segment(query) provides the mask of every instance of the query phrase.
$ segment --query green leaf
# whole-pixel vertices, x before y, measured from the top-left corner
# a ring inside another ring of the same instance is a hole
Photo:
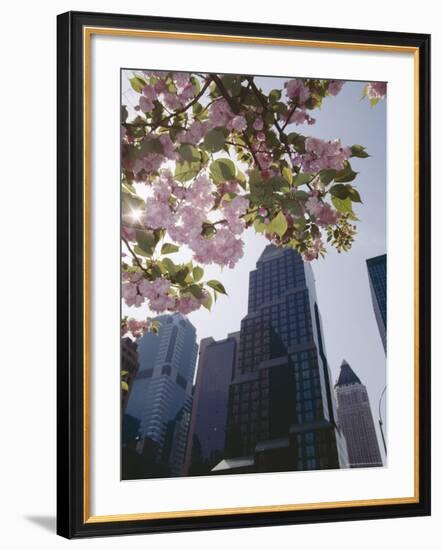
[[[341,182],[341,183],[353,181],[357,175],[357,174],[358,173],[353,171],[349,162],[345,160],[343,170],[339,171],[334,178],[335,182]]]
[[[366,158],[370,156],[365,150],[366,148],[360,145],[355,144],[351,146],[351,156],[354,157],[362,158]]]
[[[289,185],[292,185],[293,180],[293,176],[292,172],[289,167],[285,166],[282,169],[282,175]]]
[[[202,278],[204,274],[204,270],[200,267],[199,266],[195,266],[193,269],[193,277],[195,282],[198,282]]]
[[[156,244],[156,240],[153,232],[149,231],[136,231],[136,238],[138,246],[143,252],[149,256],[153,254]]]
[[[259,233],[263,233],[267,230],[268,226],[269,225],[263,224],[265,223],[258,218],[256,220],[255,218],[254,225],[255,231]]]
[[[138,76],[134,76],[133,78],[129,79],[129,81],[133,89],[138,93],[142,93],[143,90],[146,85],[146,81],[140,77]]]
[[[269,94],[269,99],[271,103],[275,103],[281,99],[281,91],[277,89],[273,89]]]
[[[164,258],[161,263],[165,268],[169,274],[173,276],[176,275],[177,270],[176,267],[176,266],[173,261],[169,258]]]
[[[332,198],[332,202],[336,209],[337,210],[342,213],[351,213],[352,211],[352,202],[350,198],[348,197],[345,199],[341,199],[335,196],[333,197]]]
[[[140,151],[141,156],[143,156],[147,153],[154,153],[163,154],[164,150],[162,144],[158,138],[152,138],[154,139],[144,140],[141,146]]]
[[[234,164],[231,160],[226,158],[215,160],[215,161],[211,163],[210,168],[210,174],[212,178],[215,183],[220,183],[226,181],[230,181],[235,179],[236,173],[236,168]]]
[[[207,293],[207,297],[206,298],[202,303],[203,307],[210,311],[213,303],[213,300],[211,294]]]
[[[195,298],[200,299],[204,297],[204,294],[202,289],[200,285],[194,284],[192,285],[190,285],[187,290],[192,294]]]
[[[308,182],[312,179],[312,175],[301,172],[297,174],[293,181],[293,185],[297,187],[302,185]]]
[[[380,102],[381,98],[372,98],[374,99],[370,99],[371,108],[372,107],[376,105]]]
[[[297,152],[302,154],[306,152],[305,149],[305,145],[306,137],[300,134],[293,132],[287,136],[287,140],[289,144],[293,145]]]
[[[351,186],[347,186],[342,184],[336,184],[330,188],[330,194],[334,197],[336,197],[342,200],[345,200],[349,195],[349,187]]]
[[[307,201],[309,197],[309,194],[305,191],[300,190],[302,191],[298,191],[295,193],[295,197],[297,200],[306,201]]]
[[[350,198],[352,202],[362,203],[362,201],[359,192],[354,188],[350,186],[348,186],[349,190],[349,198]]]
[[[183,144],[179,147],[178,151],[181,157],[184,161],[188,161],[190,163],[195,162],[199,162],[201,157],[199,152],[197,148],[194,146],[190,144]]]
[[[181,268],[177,272],[175,276],[175,280],[182,285],[187,284],[192,282],[192,278],[190,276],[190,272],[189,267],[185,266]]]
[[[127,392],[129,389],[128,383],[125,381],[121,381],[121,388],[122,390]]]
[[[217,292],[227,295],[227,293],[222,283],[216,280],[209,280],[207,283],[208,286],[213,289]]]
[[[176,162],[174,178],[182,182],[188,181],[194,179],[200,170],[201,166],[200,162],[191,162],[186,161],[182,162]]]
[[[171,254],[179,251],[179,247],[176,245],[170,243],[166,243],[162,245],[161,252],[163,254]]]
[[[333,169],[325,169],[319,172],[321,181],[324,185],[328,185],[335,177],[337,173],[337,171]]]
[[[213,153],[219,151],[223,148],[225,144],[225,140],[224,133],[219,129],[214,129],[209,131],[206,135],[204,139],[204,146],[206,150]]]
[[[270,223],[267,227],[269,233],[276,233],[280,238],[284,235],[288,228],[287,220],[281,210],[274,219]]]
[[[198,116],[203,110],[203,106],[198,102],[196,102],[192,107],[192,111],[194,116]]]

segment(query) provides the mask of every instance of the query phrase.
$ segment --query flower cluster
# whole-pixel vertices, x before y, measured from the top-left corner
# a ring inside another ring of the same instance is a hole
[[[371,100],[378,100],[382,99],[386,96],[387,88],[387,82],[372,82],[367,85],[365,92],[367,97]]]
[[[344,167],[344,162],[350,157],[351,151],[349,147],[343,146],[339,140],[329,141],[325,141],[318,138],[310,137],[305,140],[305,153],[295,156],[295,161],[297,161],[302,165],[304,172],[313,174],[325,169],[342,170]]]
[[[122,296],[128,306],[139,307],[146,303],[152,312],[175,311],[187,314],[203,306],[210,309],[213,297],[227,292],[219,281],[204,279],[204,266],[212,264],[233,268],[244,254],[243,232],[252,227],[273,243],[297,250],[307,262],[325,254],[323,235],[339,250],[347,250],[353,241],[354,227],[350,224],[353,202],[360,202],[359,194],[350,183],[356,176],[349,163],[350,156],[368,156],[362,146],[345,147],[339,139],[328,141],[295,133],[292,129],[315,124],[311,111],[320,107],[324,98],[336,96],[344,85],[344,81],[294,78],[281,83],[280,88],[265,93],[251,75],[225,75],[143,71],[132,75],[130,82],[138,97],[133,112],[123,111],[122,142],[123,220],[122,228],[123,252]],[[366,86],[366,95],[371,99],[385,96],[385,84],[371,83]],[[184,264],[175,263],[168,255],[179,252],[182,246],[191,251],[192,260]],[[149,326],[127,319],[125,330],[140,335]]]

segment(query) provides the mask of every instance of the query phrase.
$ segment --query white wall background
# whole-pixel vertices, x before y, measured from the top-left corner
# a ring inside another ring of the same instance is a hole
[[[59,548],[68,544],[113,548],[150,546],[163,549],[179,546],[198,548],[252,547],[257,549],[273,547],[299,547],[318,548],[324,544],[329,550],[356,547],[360,550],[394,546],[405,550],[422,546],[433,549],[442,530],[442,487],[441,478],[442,440],[441,371],[442,353],[440,333],[442,322],[436,310],[442,307],[441,285],[433,285],[433,517],[195,533],[87,540],[71,543],[55,536],[55,149],[55,74],[56,14],[69,10],[99,11],[309,25],[433,33],[433,205],[442,204],[442,192],[439,183],[442,144],[440,91],[442,87],[442,34],[438,1],[422,0],[418,3],[405,0],[390,3],[380,0],[358,3],[353,0],[317,0],[314,4],[277,0],[271,3],[248,0],[242,2],[170,1],[159,3],[114,0],[81,2],[61,0],[57,2],[8,2],[3,6],[0,31],[1,81],[0,149],[1,153],[1,231],[4,255],[1,272],[3,341],[2,346],[2,395],[0,399],[1,436],[0,469],[0,541],[5,548]],[[433,281],[441,280],[442,272],[442,249],[439,244],[442,227],[442,218],[435,207],[433,227]]]

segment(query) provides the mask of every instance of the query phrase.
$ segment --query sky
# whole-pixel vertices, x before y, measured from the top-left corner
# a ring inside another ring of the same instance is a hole
[[[321,108],[311,112],[317,123],[311,126],[301,125],[288,125],[287,130],[324,139],[340,139],[344,145],[359,144],[365,146],[370,156],[365,159],[351,158],[352,169],[360,173],[352,184],[359,190],[363,204],[354,204],[354,210],[359,219],[356,238],[351,251],[339,254],[330,247],[324,259],[311,262],[315,277],[318,305],[322,316],[326,354],[332,374],[332,380],[336,381],[342,361],[345,358],[367,388],[382,455],[383,451],[378,424],[378,406],[380,397],[386,383],[386,360],[373,309],[365,259],[386,253],[386,103],[385,99],[372,108],[368,99],[361,100],[364,82],[347,82],[338,96],[325,98]],[[190,320],[196,328],[198,340],[210,336],[216,339],[224,339],[228,333],[239,330],[241,321],[247,312],[249,272],[255,269],[256,262],[268,241],[250,229],[243,234],[244,245],[244,256],[233,269],[205,266],[205,279],[220,279],[228,291],[228,296],[221,296],[210,312],[203,308],[188,315]],[[265,92],[281,87],[286,78],[259,77],[255,80]],[[150,314],[146,306],[139,308],[128,308],[124,306],[123,313],[138,318],[143,318]],[[122,81],[123,103],[131,104],[134,98],[124,74]],[[184,252],[183,259],[174,254],[174,261],[185,261],[191,257]],[[382,416],[386,425],[385,397],[382,402]]]

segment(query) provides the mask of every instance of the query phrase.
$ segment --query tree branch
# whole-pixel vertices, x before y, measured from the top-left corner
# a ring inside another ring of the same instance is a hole
[[[210,74],[213,81],[214,81],[223,97],[225,98],[234,114],[239,114],[241,110],[239,106],[230,95],[218,75],[214,74]],[[262,168],[257,158],[250,141],[244,131],[243,138],[252,156],[257,167],[258,167],[261,172]]]

